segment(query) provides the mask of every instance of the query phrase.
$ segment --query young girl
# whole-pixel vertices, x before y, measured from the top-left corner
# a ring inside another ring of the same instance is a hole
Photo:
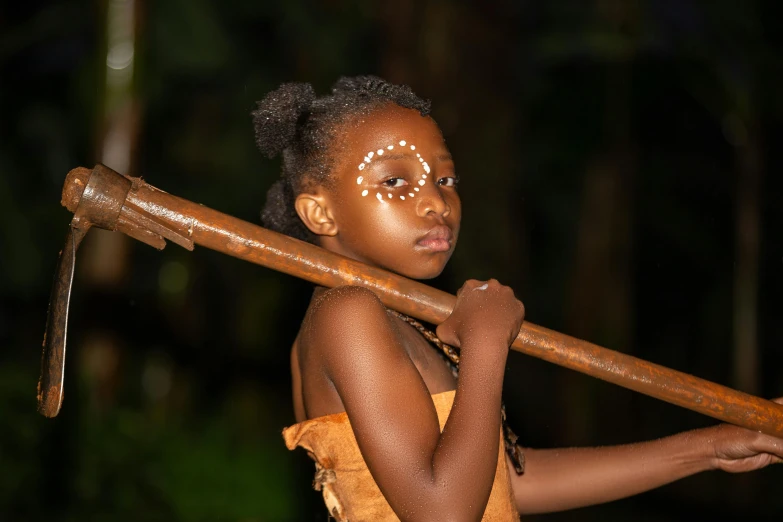
[[[642,492],[704,470],[751,471],[782,460],[783,440],[725,424],[649,442],[612,447],[541,450],[517,448],[513,434],[504,427],[501,393],[508,348],[520,330],[525,311],[511,289],[495,281],[470,281],[460,288],[453,314],[436,329],[437,338],[418,322],[385,308],[373,292],[359,287],[316,288],[291,353],[296,424],[283,432],[289,450],[301,445],[316,462],[315,488],[322,490],[329,514],[337,520],[363,521],[394,520],[517,520],[520,513],[543,513],[610,501]],[[429,115],[430,105],[405,86],[393,85],[375,77],[340,78],[329,96],[317,97],[309,84],[284,84],[261,100],[253,114],[258,147],[270,157],[283,153],[283,177],[270,189],[262,217],[266,226],[340,254],[415,279],[430,279],[441,273],[454,250],[459,235],[461,207],[454,164],[437,124]]]

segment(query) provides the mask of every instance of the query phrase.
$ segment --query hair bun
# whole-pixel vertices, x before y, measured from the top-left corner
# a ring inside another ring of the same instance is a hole
[[[276,156],[293,143],[299,120],[308,115],[311,106],[316,97],[313,87],[307,83],[295,83],[283,83],[279,88],[269,93],[261,100],[257,102],[257,109],[251,112],[254,126],[256,143],[260,151],[271,159]]]
[[[368,93],[380,93],[386,88],[392,86],[380,77],[369,75],[360,75],[362,76],[346,77],[344,76],[339,78],[332,88],[332,94],[345,93],[352,93],[357,94]]]

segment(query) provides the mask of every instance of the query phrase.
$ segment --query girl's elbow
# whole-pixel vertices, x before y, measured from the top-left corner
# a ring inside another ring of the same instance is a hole
[[[487,505],[482,506],[480,510],[474,505],[464,505],[464,499],[453,498],[453,495],[446,495],[447,498],[426,500],[406,512],[396,514],[402,522],[475,522],[481,520]]]

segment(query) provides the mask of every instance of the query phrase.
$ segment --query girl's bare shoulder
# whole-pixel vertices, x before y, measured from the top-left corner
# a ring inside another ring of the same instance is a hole
[[[385,307],[376,294],[366,288],[354,286],[342,286],[324,291],[314,297],[309,307],[300,333],[301,339],[309,348],[325,354],[333,354],[338,357],[351,357],[359,350],[366,354],[371,353],[370,347],[374,346],[396,344],[398,333]]]

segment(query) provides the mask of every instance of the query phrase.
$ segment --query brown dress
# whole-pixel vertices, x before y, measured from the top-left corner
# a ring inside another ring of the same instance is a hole
[[[328,513],[339,522],[394,521],[399,520],[379,489],[364,461],[353,433],[347,414],[343,412],[307,420],[284,429],[283,436],[289,451],[301,446],[315,462],[316,471],[314,487],[322,492]],[[502,433],[499,433],[500,441],[497,465],[491,493],[482,521],[519,521],[510,486]],[[455,391],[434,394],[432,398],[442,431],[452,407]]]

